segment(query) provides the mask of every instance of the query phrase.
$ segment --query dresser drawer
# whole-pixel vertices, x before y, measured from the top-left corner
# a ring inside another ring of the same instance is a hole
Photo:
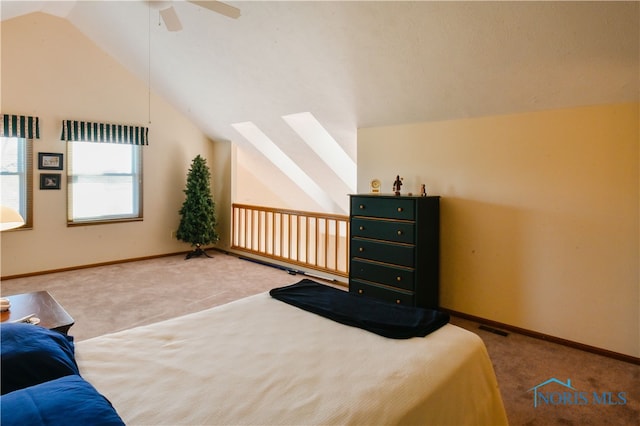
[[[361,218],[352,218],[351,225],[351,235],[355,237],[360,237],[406,243],[415,243],[415,236],[414,234],[415,226],[413,222],[405,222],[381,220],[374,220]]]
[[[390,265],[370,262],[360,259],[354,258],[351,262],[350,269],[351,277],[382,284],[407,290],[414,290],[415,270],[412,268],[395,267]]]
[[[351,199],[351,215],[356,216],[362,216],[406,220],[415,220],[415,201],[412,199],[405,199],[398,197],[397,199],[388,197],[387,198],[363,197],[353,196]]]
[[[358,295],[373,298],[391,303],[413,306],[415,305],[414,293],[410,292],[407,292],[399,290],[394,290],[362,282],[358,280],[350,280],[349,285],[349,291]]]
[[[410,267],[414,267],[415,251],[415,246],[411,245],[390,243],[379,241],[367,240],[355,237],[351,241],[351,245],[350,249],[352,258],[359,258],[373,260],[398,265]]]

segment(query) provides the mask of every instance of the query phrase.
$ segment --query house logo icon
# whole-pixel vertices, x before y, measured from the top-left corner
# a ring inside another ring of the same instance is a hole
[[[533,392],[534,400],[534,408],[544,405],[547,406],[582,406],[591,404],[600,405],[626,405],[628,401],[628,393],[624,391],[620,392],[604,391],[578,391],[572,384],[570,378],[564,382],[556,378],[551,378],[531,388],[526,392]],[[550,388],[542,389],[547,386],[551,386]]]
[[[577,391],[571,384],[571,379],[567,379],[566,383],[559,380],[555,378],[551,378],[535,386],[528,390],[528,392],[533,391],[534,399],[534,408],[538,406],[539,396],[539,389],[550,384],[555,383],[560,385],[572,391]]]

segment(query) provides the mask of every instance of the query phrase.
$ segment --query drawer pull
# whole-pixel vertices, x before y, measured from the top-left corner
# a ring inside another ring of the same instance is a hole
[[[401,303],[400,299],[397,299],[396,302],[396,304],[400,304]]]
[[[402,207],[398,207],[397,210],[398,212],[402,212],[403,210],[403,208]]]
[[[402,281],[402,277],[401,276],[397,276],[396,279],[397,283],[398,282]]]
[[[360,252],[364,252],[364,248],[363,247],[359,247],[358,250]]]
[[[359,207],[360,209],[364,209],[366,207],[364,205],[360,204]]]
[[[363,290],[362,289],[358,289],[358,294],[363,294]]]
[[[359,229],[360,230],[362,231],[366,228],[364,226],[360,226]]]
[[[399,230],[397,232],[398,237],[399,236],[403,235],[403,231]]]

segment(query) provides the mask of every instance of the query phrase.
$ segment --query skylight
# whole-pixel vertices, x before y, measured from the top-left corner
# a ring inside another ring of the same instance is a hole
[[[302,139],[333,171],[347,186],[351,192],[356,192],[356,184],[357,180],[356,171],[356,164],[314,116],[309,112],[304,112],[282,116],[287,123]]]
[[[336,205],[325,191],[319,186],[288,156],[264,133],[252,122],[232,123],[232,127],[236,130],[277,167],[284,173],[304,191],[321,206],[328,211],[335,211]]]

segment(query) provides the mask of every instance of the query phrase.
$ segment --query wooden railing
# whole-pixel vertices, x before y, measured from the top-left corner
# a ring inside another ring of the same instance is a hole
[[[284,262],[348,278],[349,255],[348,251],[349,231],[349,216],[279,209],[233,203],[232,208],[232,249],[243,251]]]

